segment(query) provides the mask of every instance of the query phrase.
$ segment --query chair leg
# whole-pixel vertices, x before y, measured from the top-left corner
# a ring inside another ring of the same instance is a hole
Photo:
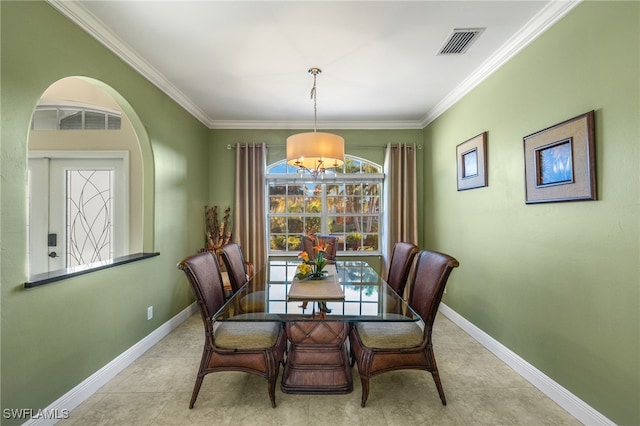
[[[439,394],[441,400],[443,405],[446,406],[446,399],[442,385],[440,379],[439,374],[436,363],[435,356],[432,349],[428,351],[428,355],[431,361],[431,373]]]
[[[369,378],[362,375],[362,374],[360,375],[361,379],[362,388],[361,407],[364,408],[367,400],[368,398],[370,386],[369,383]]]
[[[204,378],[207,373],[205,372],[209,364],[211,357],[212,353],[210,349],[206,345],[201,358],[201,362],[199,368],[190,403],[189,409],[192,409],[194,405]]]
[[[192,394],[191,400],[189,405],[189,409],[192,409],[194,405],[198,395],[201,385],[203,381],[204,375],[200,374],[200,371],[198,374]]]
[[[355,353],[353,347],[353,346],[351,343],[351,336],[349,339],[349,347],[348,345],[349,351],[349,357],[350,367],[353,368],[356,362]]]
[[[273,377],[275,378],[269,378],[268,381],[268,391],[272,407],[272,408],[276,408],[275,395],[275,391],[277,379],[277,377]]]
[[[434,370],[432,373],[433,378],[435,383],[438,390],[439,395],[443,405],[445,406],[447,405],[446,400],[446,398],[443,389],[439,376],[438,370]]]

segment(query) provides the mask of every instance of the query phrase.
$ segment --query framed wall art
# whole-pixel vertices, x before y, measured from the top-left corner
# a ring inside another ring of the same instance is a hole
[[[487,186],[487,159],[486,155],[487,135],[487,131],[480,134],[456,146],[457,168],[457,186],[459,191]]]
[[[554,202],[596,199],[595,149],[594,110],[586,113],[530,135],[523,138],[524,146],[525,174],[525,199],[527,204],[534,203]]]

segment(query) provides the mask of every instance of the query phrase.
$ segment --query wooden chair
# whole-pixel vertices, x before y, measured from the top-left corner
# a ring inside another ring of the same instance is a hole
[[[228,274],[231,287],[233,293],[237,292],[251,277],[253,274],[253,266],[251,262],[245,261],[243,254],[239,245],[235,243],[229,243],[221,247],[220,252]]]
[[[350,335],[352,363],[357,362],[362,384],[361,406],[365,407],[369,392],[369,382],[371,377],[391,371],[403,369],[414,369],[425,370],[431,373],[439,393],[442,404],[446,406],[446,399],[439,376],[432,345],[432,328],[447,280],[452,270],[460,264],[456,259],[448,255],[431,251],[421,251],[417,256],[416,264],[411,273],[413,283],[410,289],[409,305],[421,316],[422,324],[410,322],[363,322],[355,324]]]
[[[194,292],[204,325],[205,339],[203,351],[189,407],[192,408],[197,398],[204,376],[210,373],[224,371],[242,371],[266,378],[268,383],[268,391],[272,407],[276,407],[275,398],[275,388],[280,366],[283,362],[286,345],[286,338],[281,322],[239,322],[227,321],[214,323],[213,317],[225,302],[223,284],[219,264],[215,255],[210,252],[202,252],[187,258],[177,265],[184,272]]]
[[[249,262],[245,261],[240,246],[235,243],[228,243],[220,249],[221,255],[229,277],[229,281],[232,289],[231,295],[233,295],[251,279],[253,275],[253,265]],[[264,291],[254,291],[245,295],[237,300],[237,309],[241,312],[245,313],[254,312],[264,312],[265,306],[265,295]]]
[[[402,297],[412,264],[415,256],[419,250],[418,246],[414,244],[406,242],[397,242],[393,248],[388,270],[386,281],[393,289],[397,293]]]

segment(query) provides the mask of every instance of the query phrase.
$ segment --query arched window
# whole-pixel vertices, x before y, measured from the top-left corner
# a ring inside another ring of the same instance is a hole
[[[344,166],[338,170],[331,170],[316,179],[306,173],[301,173],[294,167],[287,165],[284,160],[267,167],[267,224],[269,247],[269,255],[287,255],[300,253],[302,236],[311,230],[318,234],[338,236],[338,254],[380,254],[381,228],[382,185],[384,176],[380,165],[357,157],[346,155]]]

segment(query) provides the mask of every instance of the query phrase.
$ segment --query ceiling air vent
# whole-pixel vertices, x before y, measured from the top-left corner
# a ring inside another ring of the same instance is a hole
[[[457,55],[465,53],[470,46],[480,35],[486,28],[468,28],[466,29],[454,29],[450,36],[439,51],[439,55]]]

